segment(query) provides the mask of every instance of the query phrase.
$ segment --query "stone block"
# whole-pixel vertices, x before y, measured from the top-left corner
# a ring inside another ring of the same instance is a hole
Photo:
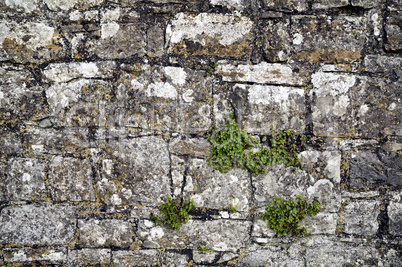
[[[44,181],[45,175],[45,163],[37,159],[21,158],[13,158],[8,161],[5,173],[5,180],[0,185],[1,191],[3,191],[3,197],[0,196],[0,199],[8,201],[35,200],[43,200],[47,196],[47,192]]]
[[[0,8],[3,10],[11,9],[13,12],[26,13],[31,13],[39,10],[38,0],[0,0]]]
[[[286,1],[280,0],[263,0],[263,4],[264,3],[266,8],[271,9],[289,11],[295,11],[302,12],[307,10],[308,6],[308,4],[306,0],[290,0]]]
[[[39,261],[43,263],[50,264],[61,265],[66,262],[67,256],[67,248],[41,248],[35,249],[37,248],[32,248],[26,247],[28,248],[23,248],[7,249],[3,251],[4,257],[5,262],[16,263],[26,262]]]
[[[341,155],[338,151],[325,151],[321,152],[314,150],[307,150],[299,153],[299,158],[303,165],[303,169],[316,179],[328,179],[335,184],[339,184],[341,181],[340,173]]]
[[[74,127],[104,127],[113,125],[113,115],[116,105],[112,87],[110,83],[104,81],[88,80],[79,80],[68,83],[56,84],[47,88],[46,93],[47,101],[49,105],[49,112],[52,118],[50,124],[61,127],[69,126]]]
[[[335,241],[326,241],[329,243],[317,244],[311,245],[312,242],[308,242],[306,252],[306,266],[343,266],[348,265],[371,266],[377,266],[378,260],[380,257],[379,253],[374,247],[362,245],[358,245],[356,246],[348,243],[342,244]]]
[[[190,261],[189,259],[189,255],[184,253],[182,254],[166,251],[162,254],[162,257],[160,261],[158,262],[163,266],[167,266],[171,267],[176,266],[187,266]]]
[[[112,255],[113,261],[114,266],[118,267],[131,266],[159,266],[158,263],[158,252],[155,250],[138,250],[136,251],[113,251]]]
[[[214,6],[221,6],[225,7],[229,9],[244,10],[249,5],[249,1],[239,0],[209,0],[210,4]]]
[[[379,227],[378,223],[377,218],[380,212],[379,206],[379,202],[375,200],[359,200],[354,202],[345,203],[344,210],[344,232],[348,234],[365,235],[375,235],[377,232]]]
[[[51,161],[49,165],[50,172],[49,170],[48,179],[51,193],[53,201],[95,201],[95,195],[93,187],[92,176],[93,176],[90,161],[86,159],[65,158],[60,156],[56,156]]]
[[[351,0],[351,4],[352,6],[361,7],[367,9],[379,6],[383,1],[381,0]]]
[[[68,267],[83,266],[110,266],[111,262],[111,250],[109,249],[104,249],[84,248],[86,249],[82,249],[78,250],[76,249],[68,251],[68,260],[67,265]]]
[[[195,138],[190,138],[187,136],[177,136],[172,139],[169,143],[169,152],[178,155],[190,155],[194,157],[203,158],[207,158],[210,154],[210,149],[211,145],[210,144],[207,140],[203,139]]]
[[[398,57],[382,56],[375,55],[365,56],[364,63],[367,71],[371,73],[379,73],[384,75],[388,77],[392,77],[396,79],[402,79],[402,71],[400,67],[402,64],[402,58]]]
[[[113,247],[126,248],[130,246],[133,241],[133,227],[131,222],[122,220],[114,219],[96,220],[98,219],[91,219],[87,220],[78,220],[78,228],[79,238],[78,242],[79,246],[87,248],[108,247]]]
[[[74,0],[70,1],[60,0],[44,0],[44,2],[50,10],[55,11],[67,11],[73,9],[89,9],[89,8],[101,5],[105,0]]]
[[[207,264],[211,264],[216,261],[216,260],[219,256],[220,253],[211,251],[209,252],[202,252],[197,250],[193,250],[193,258],[194,262],[199,263]]]
[[[158,204],[162,202],[170,190],[170,181],[169,177],[170,163],[167,144],[162,138],[152,136],[132,139],[124,139],[107,143],[103,149],[106,153],[104,161],[102,159],[101,179],[96,183],[95,188],[99,198],[106,203],[114,205],[121,205],[147,203]]]
[[[64,245],[69,243],[74,240],[76,227],[75,208],[70,206],[56,205],[37,206],[35,205],[23,205],[25,206],[7,207],[1,210],[0,217],[0,244],[39,245]]]
[[[93,79],[97,78],[102,79],[113,78],[113,73],[116,68],[116,63],[107,61],[102,61],[100,62],[90,62],[68,63],[54,63],[50,64],[44,69],[42,73],[46,80],[53,83],[66,83],[80,78]]]
[[[334,213],[326,213],[320,212],[313,216],[314,217],[306,216],[306,219],[299,223],[301,226],[306,227],[308,236],[309,235],[326,234],[331,235],[335,235],[336,231],[337,225],[338,214]]]
[[[283,85],[294,85],[299,86],[304,84],[303,79],[294,71],[290,65],[277,63],[269,63],[263,62],[256,65],[250,65],[240,64],[236,66],[231,64],[227,64],[222,62],[219,66],[217,66],[215,74],[221,75],[223,80],[223,81],[234,82],[246,82],[261,83]]]
[[[319,16],[307,16],[297,15],[292,17],[291,28],[291,34],[293,38],[293,49],[296,54],[296,58],[302,61],[307,61],[313,63],[319,62],[336,63],[361,61],[361,52],[364,48],[366,41],[367,29],[365,17],[359,17],[345,16],[341,17]]]
[[[395,236],[402,236],[402,193],[394,193],[393,197],[391,194],[391,197],[387,210],[389,221],[389,233]]]
[[[193,159],[189,161],[189,166],[186,177],[186,182],[183,193],[186,199],[193,199],[196,207],[202,207],[214,209],[226,208],[232,204],[236,207],[238,211],[248,211],[249,207],[249,203],[251,196],[251,189],[249,175],[246,170],[237,169],[233,169],[225,173],[221,173],[220,171],[214,170],[212,166],[208,166],[206,161],[201,159]]]
[[[391,10],[387,19],[385,27],[386,37],[387,35],[387,41],[385,45],[385,49],[391,51],[400,51],[402,48],[402,28],[401,30],[402,22],[402,9],[401,6],[399,10]]]
[[[247,58],[251,55],[252,49],[253,27],[253,22],[248,18],[244,16],[227,15],[206,13],[201,13],[196,16],[191,16],[183,13],[179,13],[167,28],[166,33],[169,46],[169,52],[174,54],[198,56],[204,55],[207,56],[215,56],[222,57],[226,56],[242,58]]]
[[[49,25],[42,22],[29,22],[20,24],[13,22],[0,21],[0,31],[2,34],[0,37],[0,61],[12,61],[18,63],[41,63],[53,60],[58,60],[64,58],[65,54],[64,49],[64,44],[57,30]]]
[[[262,33],[263,47],[265,55],[266,60],[270,62],[286,61],[290,57],[291,45],[291,36],[290,38],[288,27],[290,27],[290,19],[284,19],[279,21],[271,20],[266,21],[262,22]]]
[[[336,7],[340,7],[349,5],[349,0],[319,0],[314,2],[312,6],[313,9],[327,9]]]
[[[229,90],[222,90],[217,92],[214,97],[214,114],[217,125],[223,125],[229,113],[233,113],[234,108],[241,127],[245,127],[246,131],[253,134],[266,135],[271,135],[273,130],[281,130],[292,129],[297,134],[304,132],[304,121],[306,109],[305,104],[304,89],[289,87],[265,85],[251,85],[237,84]]]
[[[255,216],[253,225],[252,230],[251,236],[254,237],[266,237],[270,238],[275,236],[276,234],[276,232],[268,227],[267,222],[262,220],[260,216],[260,215],[256,216]],[[265,213],[265,209],[260,209],[263,210]]]
[[[402,173],[402,156],[396,152],[380,152],[376,153],[361,151],[351,153],[350,174],[350,184],[352,187],[363,188],[377,188],[378,186],[386,184],[391,185],[398,186],[402,185],[401,177]]]
[[[209,130],[211,123],[210,116],[211,112],[212,84],[212,79],[204,77],[205,71],[197,71],[176,67],[168,67],[143,65],[136,67],[131,71],[124,72],[116,84],[117,90],[116,98],[119,104],[116,111],[117,123],[121,126],[137,127],[143,129],[162,131],[170,131],[188,133],[197,133]]]
[[[216,251],[235,251],[245,246],[249,240],[249,233],[251,225],[250,221],[234,220],[220,220],[206,221],[190,220],[185,224],[183,224],[179,232],[156,226],[151,222],[147,220],[141,220],[139,224],[137,238],[143,242],[143,246],[147,248],[158,248],[163,247],[167,249],[178,249],[183,248],[198,249],[202,245]]]

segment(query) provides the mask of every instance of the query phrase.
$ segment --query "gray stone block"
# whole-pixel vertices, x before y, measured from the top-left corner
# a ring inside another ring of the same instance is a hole
[[[114,219],[99,220],[95,219],[91,219],[87,220],[78,220],[78,225],[79,237],[78,244],[82,247],[90,248],[105,247],[113,247],[126,248],[130,246],[133,241],[133,227],[131,222],[122,220]]]
[[[78,250],[77,249],[68,251],[68,258],[67,265],[68,267],[83,266],[110,266],[111,262],[111,250],[109,249],[102,249],[87,248]]]
[[[397,236],[402,236],[402,193],[394,193],[391,197],[387,210],[388,215],[389,219],[389,230],[390,234]]]
[[[375,200],[360,200],[351,202],[345,204],[344,211],[345,216],[344,219],[344,232],[349,234],[364,235],[374,235],[377,233],[379,225],[378,224],[377,218],[380,212],[379,202]]]
[[[158,263],[158,251],[156,250],[139,250],[137,251],[113,251],[112,255],[113,261],[114,266],[118,267],[131,266],[159,266]]]
[[[56,205],[37,206],[35,205],[23,205],[25,206],[7,207],[1,210],[0,219],[0,244],[11,244],[28,245],[32,244],[41,245],[64,245],[73,241],[75,237],[76,223],[75,212],[75,208],[70,206]]]
[[[67,258],[67,248],[57,248],[59,247],[51,248],[38,248],[38,249],[26,247],[27,248],[21,248],[7,249],[3,251],[4,258],[5,262],[16,263],[14,264],[25,262],[40,261],[47,264],[58,264],[60,265],[66,262]]]

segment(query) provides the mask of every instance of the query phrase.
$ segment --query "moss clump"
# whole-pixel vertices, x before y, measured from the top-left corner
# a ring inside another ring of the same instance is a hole
[[[188,214],[194,207],[193,200],[186,202],[184,206],[182,206],[178,203],[172,200],[170,196],[167,196],[166,202],[162,204],[158,207],[164,218],[165,219],[161,219],[151,214],[149,219],[156,224],[165,225],[167,228],[179,231],[182,224],[187,222],[190,219]]]
[[[250,171],[253,175],[257,175],[261,173],[265,173],[268,166],[284,163],[286,167],[293,166],[299,169],[302,165],[298,157],[298,152],[303,144],[304,137],[296,138],[294,134],[291,130],[286,130],[281,132],[273,131],[270,141],[270,147],[264,147],[257,152],[253,152],[254,149],[262,147],[258,139],[254,139],[242,129],[239,128],[231,113],[222,128],[218,130],[214,126],[208,140],[212,146],[210,157],[208,157],[208,164],[214,166],[215,169],[225,173],[232,168],[236,167]]]
[[[307,232],[307,228],[299,226],[299,222],[303,220],[307,215],[311,216],[315,216],[321,209],[321,205],[316,201],[309,205],[304,199],[304,198],[298,195],[295,200],[289,200],[291,199],[284,200],[280,198],[275,195],[274,199],[271,203],[266,205],[266,213],[262,213],[262,219],[267,222],[269,228],[273,230],[278,234],[283,235],[290,233],[294,236],[299,237],[304,237]]]

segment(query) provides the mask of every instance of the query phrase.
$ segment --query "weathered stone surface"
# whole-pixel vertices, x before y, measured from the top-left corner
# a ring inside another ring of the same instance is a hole
[[[49,106],[49,112],[52,117],[51,124],[57,126],[85,126],[89,127],[93,126],[104,127],[113,124],[113,116],[115,105],[115,100],[113,96],[112,86],[108,82],[91,80],[78,80],[73,82],[53,85],[46,89],[46,94]]]
[[[249,266],[247,267],[256,266],[262,266],[266,265],[271,266],[289,266],[293,267],[300,266],[304,265],[303,258],[300,252],[302,250],[300,246],[291,247],[271,246],[266,246],[262,247],[255,245],[247,249],[244,253],[246,255],[239,260],[235,266]]]
[[[395,51],[400,51],[402,48],[402,28],[401,30],[402,22],[402,7],[400,7],[399,10],[391,10],[387,19],[387,22],[385,26],[385,30],[387,38],[387,42],[384,47],[388,50]]]
[[[271,84],[286,85],[303,85],[303,81],[301,77],[295,72],[293,70],[291,66],[285,64],[275,63],[267,63],[263,62],[256,65],[247,65],[241,64],[236,66],[234,65],[222,63],[217,67],[215,73],[221,75],[224,81],[233,82],[250,82]]]
[[[300,1],[294,0],[285,1],[279,0],[265,0],[263,1],[266,7],[270,9],[285,10],[289,10],[301,12],[306,10],[308,8],[308,4],[306,0],[298,0]]]
[[[286,61],[290,55],[291,45],[291,38],[289,34],[288,28],[290,25],[290,20],[287,19],[279,21],[269,20],[264,22],[262,30],[263,30],[263,46],[266,60],[270,62]]]
[[[400,67],[402,64],[402,58],[398,57],[382,56],[366,56],[364,60],[364,63],[367,70],[368,71],[372,73],[380,73],[385,75],[388,77],[394,77],[400,79],[402,79],[402,71]]]
[[[210,154],[210,149],[211,145],[210,144],[207,140],[203,139],[194,138],[190,138],[186,136],[177,136],[170,141],[169,145],[169,149],[170,153],[176,154],[179,155],[190,155],[194,157],[204,158],[209,156]]]
[[[112,257],[114,266],[118,267],[122,266],[159,266],[158,263],[157,251],[155,250],[142,250],[138,251],[113,251]]]
[[[254,237],[272,237],[276,235],[276,232],[268,227],[267,222],[262,220],[260,216],[260,215],[256,216],[255,216],[253,224],[251,236]],[[265,209],[263,209],[261,210],[265,212]]]
[[[0,36],[0,61],[9,60],[19,63],[27,63],[31,62],[40,63],[52,60],[60,59],[64,57],[64,45],[56,29],[50,25],[40,22],[29,22],[25,24],[19,24],[12,22],[0,21],[0,32],[2,33]]]
[[[210,0],[210,4],[216,6],[223,6],[229,9],[233,8],[238,10],[242,10],[247,7],[249,3],[248,1],[240,0]]]
[[[379,252],[373,247],[361,245],[355,246],[347,243],[343,244],[336,242],[328,240],[314,240],[308,242],[307,245],[306,254],[307,266],[342,266],[349,265],[372,266],[377,266],[380,256]]]
[[[352,62],[360,59],[362,51],[364,47],[366,35],[366,19],[362,17],[357,17],[347,16],[341,17],[319,16],[292,16],[291,29],[293,40],[293,48],[296,53],[296,58],[302,61],[317,62]]]
[[[57,264],[61,264],[66,262],[67,256],[67,248],[41,248],[37,249],[31,248],[22,248],[20,249],[7,249],[3,251],[4,257],[5,262],[23,262],[40,261],[44,263]]]
[[[202,131],[207,131],[210,125],[212,80],[204,77],[205,72],[201,71],[187,71],[182,68],[176,67],[149,66],[144,65],[123,74],[117,83],[117,92],[116,97],[119,104],[116,113],[118,120],[118,124],[122,126],[137,127],[141,129],[160,130],[172,130],[178,132],[196,133]]]
[[[44,179],[45,177],[45,163],[37,159],[21,158],[13,158],[8,161],[6,169],[4,174],[6,174],[5,180],[1,182],[0,186],[3,196],[0,195],[0,199],[10,201],[33,200],[43,200],[47,196]]]
[[[225,208],[231,205],[232,202],[238,211],[247,211],[249,208],[249,203],[251,195],[251,191],[249,175],[246,170],[237,169],[233,169],[225,173],[221,173],[220,171],[214,170],[212,166],[208,166],[206,160],[194,159],[189,161],[189,167],[186,178],[186,182],[184,192],[186,199],[193,199],[196,207],[202,207],[216,209]]]
[[[50,170],[49,173],[48,178],[51,189],[51,193],[53,201],[95,201],[95,195],[93,187],[91,165],[88,159],[62,158],[64,157],[57,156],[52,159],[49,165]]]
[[[130,246],[133,239],[133,228],[131,222],[122,220],[112,219],[101,220],[93,219],[87,220],[78,220],[79,239],[78,244],[82,247],[96,248],[97,247],[109,247],[111,246],[116,247],[125,248]]]
[[[39,206],[33,205],[24,205],[26,206],[8,207],[1,210],[0,219],[0,244],[21,244],[21,245],[36,244],[63,245],[73,241],[75,233],[76,224],[75,213],[75,208],[70,206],[56,205]]]
[[[240,248],[245,246],[249,239],[249,234],[251,223],[247,221],[231,220],[224,220],[204,221],[190,220],[180,228],[180,232],[169,230],[160,226],[156,226],[151,222],[147,220],[141,220],[139,224],[137,238],[143,242],[144,247],[149,248],[157,248],[161,247],[170,248],[184,248],[199,249],[199,244],[217,251],[235,251]]]
[[[245,127],[246,131],[255,134],[271,135],[273,130],[278,130],[293,129],[296,134],[304,131],[305,104],[304,90],[299,88],[264,85],[251,85],[237,84],[230,90],[222,90],[215,95],[214,104],[214,115],[218,125],[222,125],[227,118],[227,114],[233,113],[233,108],[236,108],[238,118],[241,124],[241,127]]]
[[[349,0],[319,0],[314,2],[312,6],[313,9],[326,9],[336,7],[340,7],[349,5]]]
[[[43,70],[43,74],[46,79],[51,82],[58,83],[62,83],[69,82],[75,80],[79,78],[104,78],[113,78],[113,72],[117,65],[113,62],[105,61],[103,62],[91,62],[69,63],[53,63],[48,66]]]
[[[382,0],[351,0],[351,5],[354,6],[366,8],[372,8],[378,6],[382,3]]]
[[[292,197],[293,199],[296,195],[300,195],[306,198],[309,203],[315,199],[319,201],[322,206],[321,212],[338,212],[340,205],[339,183],[333,183],[327,179],[315,179],[304,171],[296,171],[292,168],[286,168],[282,165],[275,165],[268,170],[266,174],[261,174],[252,178],[254,190],[255,203],[259,207],[269,203],[273,200],[274,195],[287,198]]]
[[[0,8],[2,8],[6,7],[18,12],[21,12],[30,13],[34,11],[38,11],[38,0],[0,0]]]
[[[202,252],[197,250],[193,250],[193,258],[194,262],[199,263],[207,264],[211,264],[216,261],[216,259],[220,253],[211,251],[209,252]]]
[[[45,3],[50,10],[55,11],[61,11],[59,10],[65,11],[70,10],[75,8],[80,9],[87,9],[101,4],[105,1],[103,0],[74,0],[70,1],[62,0],[44,0]]]
[[[350,184],[352,187],[363,188],[374,188],[380,185],[386,184],[393,185],[402,185],[401,174],[402,176],[402,156],[396,152],[382,152],[376,153],[360,151],[361,152],[353,152],[351,155],[350,178]]]
[[[306,227],[308,236],[309,235],[324,234],[335,235],[336,231],[337,224],[338,214],[334,213],[325,213],[319,212],[318,214],[312,217],[308,216],[300,223],[300,225]]]
[[[380,212],[379,207],[379,202],[374,200],[358,200],[360,201],[355,201],[345,204],[344,211],[345,215],[344,232],[349,234],[366,235],[375,235],[377,232],[379,226],[378,225],[377,218]]]
[[[74,250],[70,250],[68,253],[68,259],[67,266],[95,266],[93,265],[100,266],[110,266],[111,260],[111,253],[110,249],[101,249],[85,248],[87,249]]]
[[[196,16],[190,16],[183,13],[179,13],[167,28],[166,33],[170,45],[169,49],[170,53],[189,55],[204,55],[224,57],[224,56],[239,57],[249,57],[252,51],[253,23],[248,17],[240,16],[203,13]]]
[[[181,195],[183,190],[183,186],[184,178],[187,167],[187,161],[181,158],[174,155],[170,155],[171,165],[171,175],[173,183],[174,195],[177,196]]]
[[[397,194],[397,193],[392,196],[387,209],[389,220],[389,230],[390,234],[397,236],[402,236],[402,193]]]
[[[341,159],[341,154],[337,151],[325,151],[321,152],[313,150],[303,151],[304,152],[299,153],[300,160],[303,165],[303,169],[316,179],[329,179],[333,183],[338,185],[341,181],[340,173]]]
[[[106,145],[105,149],[106,153],[112,152],[108,159],[102,160],[101,179],[96,183],[95,188],[100,199],[105,202],[114,205],[148,203],[160,203],[166,196],[169,191],[170,180],[168,176],[170,163],[167,146],[166,142],[161,138],[152,136],[132,139],[123,139],[118,142],[111,142]]]

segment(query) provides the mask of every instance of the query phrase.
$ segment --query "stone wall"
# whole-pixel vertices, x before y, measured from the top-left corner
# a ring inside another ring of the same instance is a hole
[[[402,266],[402,244],[402,56],[402,2],[397,0],[49,0],[0,0],[0,266],[52,265],[57,266],[199,266],[203,265],[272,266]],[[234,113],[239,124],[264,144],[273,130],[291,129],[308,137],[300,154],[303,170],[274,166],[265,174],[253,176],[245,170],[235,169],[223,174],[207,165],[210,146],[206,139],[213,124],[221,125],[229,113]],[[309,231],[304,239],[276,235],[261,219],[260,214],[275,194],[282,197],[301,195],[310,201],[319,200],[323,207],[320,213],[304,222]],[[193,199],[197,209],[179,233],[153,224],[149,219],[168,194],[181,201]],[[233,203],[237,207],[238,213],[230,214],[222,209]],[[199,251],[200,245],[214,250],[206,253]],[[215,70],[210,66],[219,63]]]

